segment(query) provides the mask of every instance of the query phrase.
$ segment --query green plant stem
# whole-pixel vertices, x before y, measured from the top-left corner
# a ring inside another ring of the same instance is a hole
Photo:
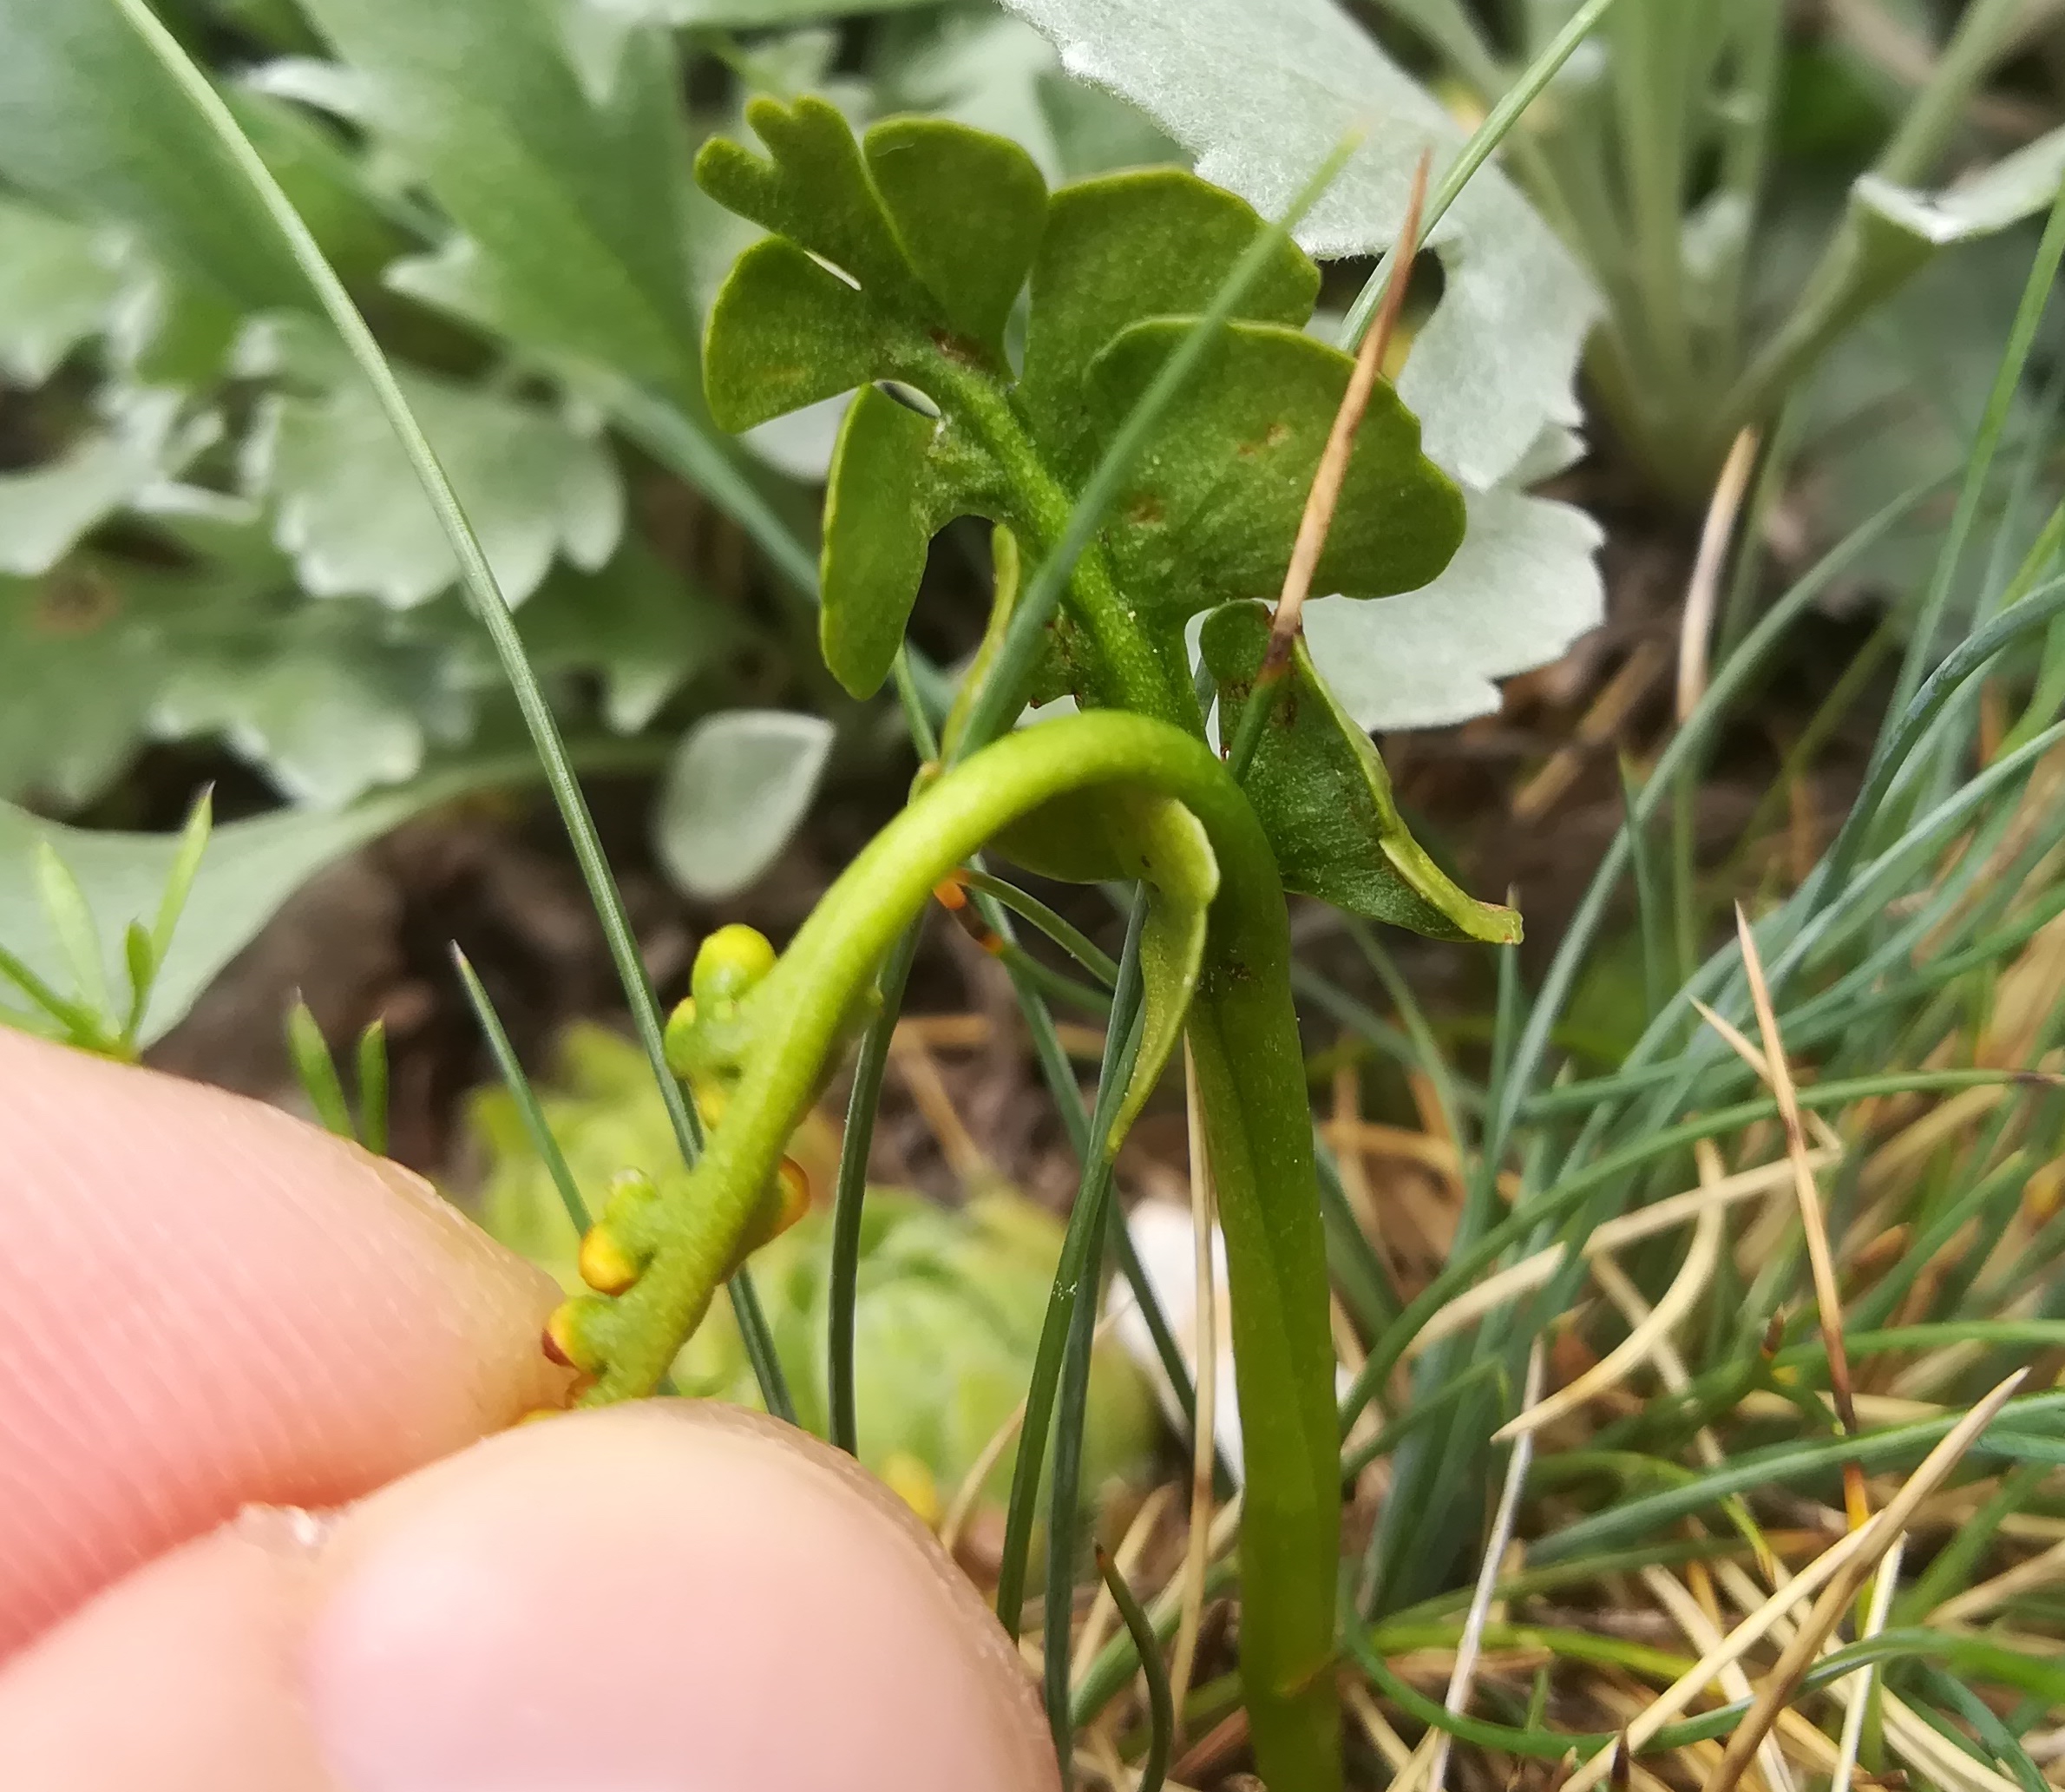
[[[1877,160],[1874,171],[1885,180],[1906,185],[1924,178],[1956,128],[1971,95],[2009,40],[2014,28],[2026,9],[2026,0],[1976,0],[1964,9],[1954,35],[1936,58],[1928,79]]]
[[[392,428],[459,566],[461,582],[502,664],[565,825],[685,1162],[693,1167],[703,1144],[698,1119],[665,1063],[663,1023],[637,941],[548,702],[529,665],[515,620],[482,546],[373,334],[317,240],[212,83],[143,0],[115,0],[129,23],[187,96],[262,206]],[[742,1272],[732,1297],[744,1344],[770,1412],[790,1419],[795,1412],[748,1277]],[[652,1372],[655,1385],[665,1364]]]
[[[828,1279],[827,1386],[830,1440],[850,1454],[859,1454],[855,1349],[859,1254],[869,1156],[882,1085],[905,988],[921,933],[921,924],[914,921],[892,949],[877,981],[881,1007],[862,1040],[854,1071],[836,1185]]]
[[[968,888],[997,901],[1044,933],[1107,988],[1116,982],[1118,965],[1078,929],[1047,905],[1015,885],[987,871],[972,870],[963,873]]]
[[[1887,279],[1865,252],[1855,196],[1850,208],[1805,283],[1790,311],[1728,392],[1720,409],[1715,439],[1725,443],[1743,423],[1761,418],[1837,335],[1904,276]],[[1959,28],[1872,172],[1882,180],[1906,186],[1924,177],[1953,130],[1974,88],[1997,53],[2007,28],[2022,10],[2022,0],[1978,0],[1965,10]]]
[[[1008,1631],[1015,1630],[1044,1442],[1052,1415],[1053,1460],[1049,1487],[1043,1664],[1044,1698],[1065,1788],[1072,1783],[1069,1679],[1078,1509],[1085,1412],[1098,1303],[1102,1256],[1112,1185],[1112,1126],[1137,1053],[1140,1034],[1140,931],[1146,907],[1136,899],[1122,960],[1092,1119],[1092,1139],[1103,1144],[1084,1156],[1075,1205],[1050,1297],[1026,1405],[1014,1471],[997,1605]]]
[[[1242,1417],[1245,1490],[1239,1552],[1243,1588],[1242,1666],[1251,1727],[1264,1775],[1286,1792],[1314,1792],[1341,1785],[1338,1698],[1331,1663],[1340,1532],[1339,1445],[1334,1404],[1334,1358],[1328,1325],[1326,1250],[1299,1040],[1288,983],[1289,940],[1280,898],[1257,909],[1240,950],[1216,928],[1188,1029],[1228,1256],[1236,1397]]]
[[[595,1316],[594,1340],[603,1363],[590,1401],[644,1394],[697,1322],[752,1218],[791,1131],[809,1106],[844,1015],[938,882],[998,830],[1046,801],[1105,785],[1131,784],[1179,800],[1203,825],[1221,869],[1190,1035],[1197,1054],[1228,1250],[1239,1394],[1247,1424],[1243,1664],[1264,1768],[1287,1792],[1328,1792],[1341,1782],[1330,1657],[1340,1509],[1324,1247],[1301,1054],[1288,984],[1288,929],[1280,883],[1259,822],[1208,746],[1165,722],[1098,711],[1058,720],[1000,740],[934,781],[859,855],[797,932],[756,999],[770,1026],[748,1059],[720,1127],[679,1197],[654,1218],[652,1259],[636,1285]]]

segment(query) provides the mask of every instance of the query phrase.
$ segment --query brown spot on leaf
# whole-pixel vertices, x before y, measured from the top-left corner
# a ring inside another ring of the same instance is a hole
[[[81,636],[92,633],[108,623],[121,610],[121,594],[113,582],[92,569],[68,566],[56,570],[38,587],[32,620],[38,632],[51,636]]]

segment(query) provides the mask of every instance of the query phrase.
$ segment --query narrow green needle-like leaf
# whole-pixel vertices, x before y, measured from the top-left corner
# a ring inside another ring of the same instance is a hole
[[[462,950],[454,942],[449,949],[453,962],[527,1134],[549,1176],[577,1236],[585,1234],[592,1223],[584,1195],[544,1115],[541,1105],[488,993]]]
[[[356,1131],[333,1057],[313,1014],[304,1001],[297,998],[289,1011],[285,1030],[289,1054],[299,1083],[319,1123],[329,1132],[346,1139],[356,1139]]]
[[[356,1059],[359,1141],[366,1150],[379,1157],[386,1155],[389,1141],[390,1067],[384,1021],[377,1018],[362,1031],[357,1046]]]
[[[181,830],[179,844],[167,874],[150,932],[154,962],[162,963],[211,837],[213,827],[213,787],[206,785],[195,799]]]
[[[831,1441],[851,1454],[859,1454],[855,1349],[862,1225],[869,1158],[884,1077],[905,988],[922,929],[914,924],[893,949],[877,981],[881,1006],[862,1040],[853,1073],[835,1191],[830,1254],[827,1274],[827,1388]]]
[[[38,839],[34,849],[36,880],[46,922],[70,971],[82,1003],[97,1016],[108,1014],[109,994],[94,916],[76,878],[48,839]]]
[[[1150,1717],[1150,1740],[1136,1785],[1136,1792],[1159,1792],[1165,1777],[1174,1725],[1173,1700],[1167,1671],[1150,1619],[1108,1552],[1099,1546],[1095,1552],[1098,1568],[1136,1649],[1147,1684]]]
[[[1118,964],[1085,935],[1046,904],[1012,883],[981,870],[969,870],[962,874],[968,888],[989,896],[1032,925],[1065,950],[1108,989],[1117,981]]]

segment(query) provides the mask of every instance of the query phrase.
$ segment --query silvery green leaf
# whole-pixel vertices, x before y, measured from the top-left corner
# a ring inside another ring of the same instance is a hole
[[[1433,148],[1436,179],[1465,140],[1462,128],[1331,0],[1008,0],[1009,6],[1053,40],[1070,74],[1130,99],[1197,156],[1197,173],[1276,215],[1353,128],[1367,132],[1361,146],[1298,233],[1301,243],[1322,258],[1366,254],[1388,247],[1397,233],[1420,151]],[[1495,167],[1480,171],[1431,237],[1447,278],[1442,301],[1419,335],[1399,393],[1421,418],[1429,456],[1480,490],[1503,479],[1546,424],[1578,422],[1573,383],[1579,351],[1599,304],[1588,279],[1518,191]]]
[[[1932,249],[1993,233],[2050,207],[2065,176],[2065,126],[2036,139],[1973,177],[1933,194],[1902,187],[1869,174],[1858,179],[1852,192],[1860,207],[1913,240],[1918,248]]]
[[[32,576],[48,571],[91,529],[154,482],[169,476],[200,445],[200,438],[180,426],[180,395],[166,390],[121,395],[108,427],[86,433],[55,461],[25,471],[0,475],[0,573]]]
[[[410,167],[456,229],[442,250],[396,266],[389,278],[405,292],[490,326],[541,358],[583,360],[675,390],[692,390],[695,331],[679,226],[686,160],[678,72],[672,43],[659,32],[639,29],[610,50],[607,94],[594,91],[595,60],[575,55],[559,0],[304,0],[303,10],[360,83],[351,99],[373,139]]]
[[[384,645],[369,627],[323,627],[333,619],[319,611],[305,613],[241,642],[186,654],[161,691],[151,712],[154,729],[159,735],[186,739],[220,732],[234,752],[268,774],[285,796],[311,807],[337,810],[373,788],[402,784],[421,771],[432,732],[450,738],[469,720],[469,707],[457,694],[442,690],[437,660],[403,644]]]
[[[606,566],[593,574],[561,568],[521,614],[520,625],[527,655],[541,677],[573,671],[595,673],[602,683],[602,719],[613,732],[630,735],[646,727],[673,693],[712,664],[736,640],[739,627],[731,611],[685,582],[680,575],[634,536]],[[503,677],[488,656],[485,668],[497,689]]]
[[[687,893],[705,900],[720,901],[747,887],[770,865],[802,820],[817,786],[835,734],[830,724],[813,715],[768,711],[731,711],[706,718],[688,732],[670,762],[654,823],[657,850],[668,873]]]
[[[0,799],[29,798],[64,809],[78,808],[97,798],[126,767],[140,742],[146,714],[167,672],[167,627],[176,594],[148,583],[123,580],[83,556],[76,556],[36,581],[0,578]]]
[[[1468,520],[1463,544],[1443,574],[1419,590],[1368,601],[1328,596],[1307,605],[1304,630],[1314,660],[1357,725],[1372,731],[1442,725],[1497,711],[1500,699],[1495,680],[1554,660],[1603,619],[1603,586],[1595,557],[1603,533],[1589,515],[1570,505],[1508,489],[1465,493]]]
[[[778,28],[861,13],[877,14],[929,4],[933,0],[579,0],[598,12],[639,23],[738,30]]]
[[[177,1022],[220,969],[251,940],[292,893],[324,865],[389,831],[423,809],[464,794],[487,781],[481,771],[459,768],[366,800],[342,811],[287,811],[214,828],[158,976],[138,1042],[148,1046]],[[0,936],[45,979],[62,981],[65,971],[57,949],[43,926],[32,866],[36,843],[48,841],[79,883],[105,955],[110,979],[119,985],[127,975],[121,950],[127,924],[155,915],[182,844],[180,833],[141,834],[74,829],[0,803]]]
[[[398,609],[424,602],[456,581],[457,562],[401,448],[369,389],[351,374],[341,374],[337,384],[314,395],[279,394],[266,400],[244,451],[245,488],[271,503],[278,544],[293,556],[302,586],[316,596],[364,594]],[[557,557],[592,570],[608,560],[622,532],[624,504],[622,485],[606,446],[548,410],[417,372],[403,379],[409,400],[466,509],[508,599],[518,604],[539,586]]]
[[[108,242],[98,232],[11,200],[0,200],[0,370],[22,385],[41,385],[75,348],[105,327],[125,284]]]
[[[30,194],[84,218],[117,221],[137,233],[160,263],[224,304],[247,310],[305,305],[309,289],[256,198],[186,94],[112,0],[0,0],[0,174]]]

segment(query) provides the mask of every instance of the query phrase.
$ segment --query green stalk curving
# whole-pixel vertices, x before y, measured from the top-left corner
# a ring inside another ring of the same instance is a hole
[[[855,1007],[934,885],[1000,830],[1048,801],[1118,784],[1178,800],[1204,827],[1221,869],[1199,990],[1190,1020],[1228,1250],[1239,1395],[1245,1420],[1246,1520],[1242,1527],[1243,1668],[1258,1757],[1278,1792],[1332,1792],[1341,1782],[1333,1664],[1339,1516],[1337,1444],[1323,1237],[1301,1054],[1290,991],[1288,923],[1276,868],[1259,820],[1218,759],[1203,742],[1163,720],[1100,710],[1028,728],[981,750],[933,783],[863,850],[823,897],[754,996],[764,1025],[704,1156],[675,1198],[652,1216],[643,1241],[651,1255],[635,1284],[613,1301],[579,1303],[576,1335],[597,1378],[583,1399],[595,1404],[650,1393],[725,1277]]]

